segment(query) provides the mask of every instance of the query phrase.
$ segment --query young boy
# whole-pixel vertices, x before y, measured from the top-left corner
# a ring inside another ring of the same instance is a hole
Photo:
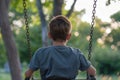
[[[67,41],[70,39],[71,35],[71,30],[72,26],[69,20],[65,17],[61,15],[54,17],[49,24],[49,30],[48,37],[53,40],[53,46],[48,47],[44,48],[41,48],[37,50],[32,58],[31,63],[30,61],[29,69],[26,71],[25,76],[26,78],[30,78],[32,76],[33,72],[39,69],[40,69],[41,79],[44,80],[75,80],[77,73],[78,75],[78,70],[85,71],[90,75],[95,76],[96,72],[94,67],[88,62],[84,56],[80,51],[79,49],[71,48],[73,47],[66,46]]]

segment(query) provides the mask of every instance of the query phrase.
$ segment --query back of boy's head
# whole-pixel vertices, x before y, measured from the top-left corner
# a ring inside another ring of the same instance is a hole
[[[70,34],[72,26],[71,27],[71,23],[65,16],[59,15],[55,17],[50,21],[49,25],[49,29],[51,36],[54,41],[60,41],[58,40],[62,41],[66,41],[66,38],[68,34]]]

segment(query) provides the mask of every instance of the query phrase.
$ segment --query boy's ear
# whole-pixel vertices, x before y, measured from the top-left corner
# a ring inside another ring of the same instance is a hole
[[[48,32],[48,36],[51,40],[52,37],[50,33],[51,32]]]
[[[71,37],[71,33],[69,33],[66,38],[68,41]]]

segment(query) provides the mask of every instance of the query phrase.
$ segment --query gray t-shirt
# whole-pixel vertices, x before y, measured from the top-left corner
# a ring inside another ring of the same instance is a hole
[[[86,59],[82,53],[81,53],[79,49],[72,48],[67,46],[50,46],[52,47],[42,48],[38,49],[33,56],[30,63],[29,68],[35,71],[35,70],[40,69],[40,72],[42,80],[46,80],[46,78],[54,76],[62,77],[67,78],[74,80],[78,73],[78,69],[79,70],[83,71],[89,68],[90,64]]]

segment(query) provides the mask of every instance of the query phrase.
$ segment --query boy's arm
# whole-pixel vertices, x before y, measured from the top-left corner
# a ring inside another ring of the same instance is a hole
[[[25,73],[25,78],[31,78],[32,75],[34,71],[30,69],[28,69]]]
[[[87,69],[87,73],[90,75],[95,76],[96,74],[96,70],[92,65]]]

